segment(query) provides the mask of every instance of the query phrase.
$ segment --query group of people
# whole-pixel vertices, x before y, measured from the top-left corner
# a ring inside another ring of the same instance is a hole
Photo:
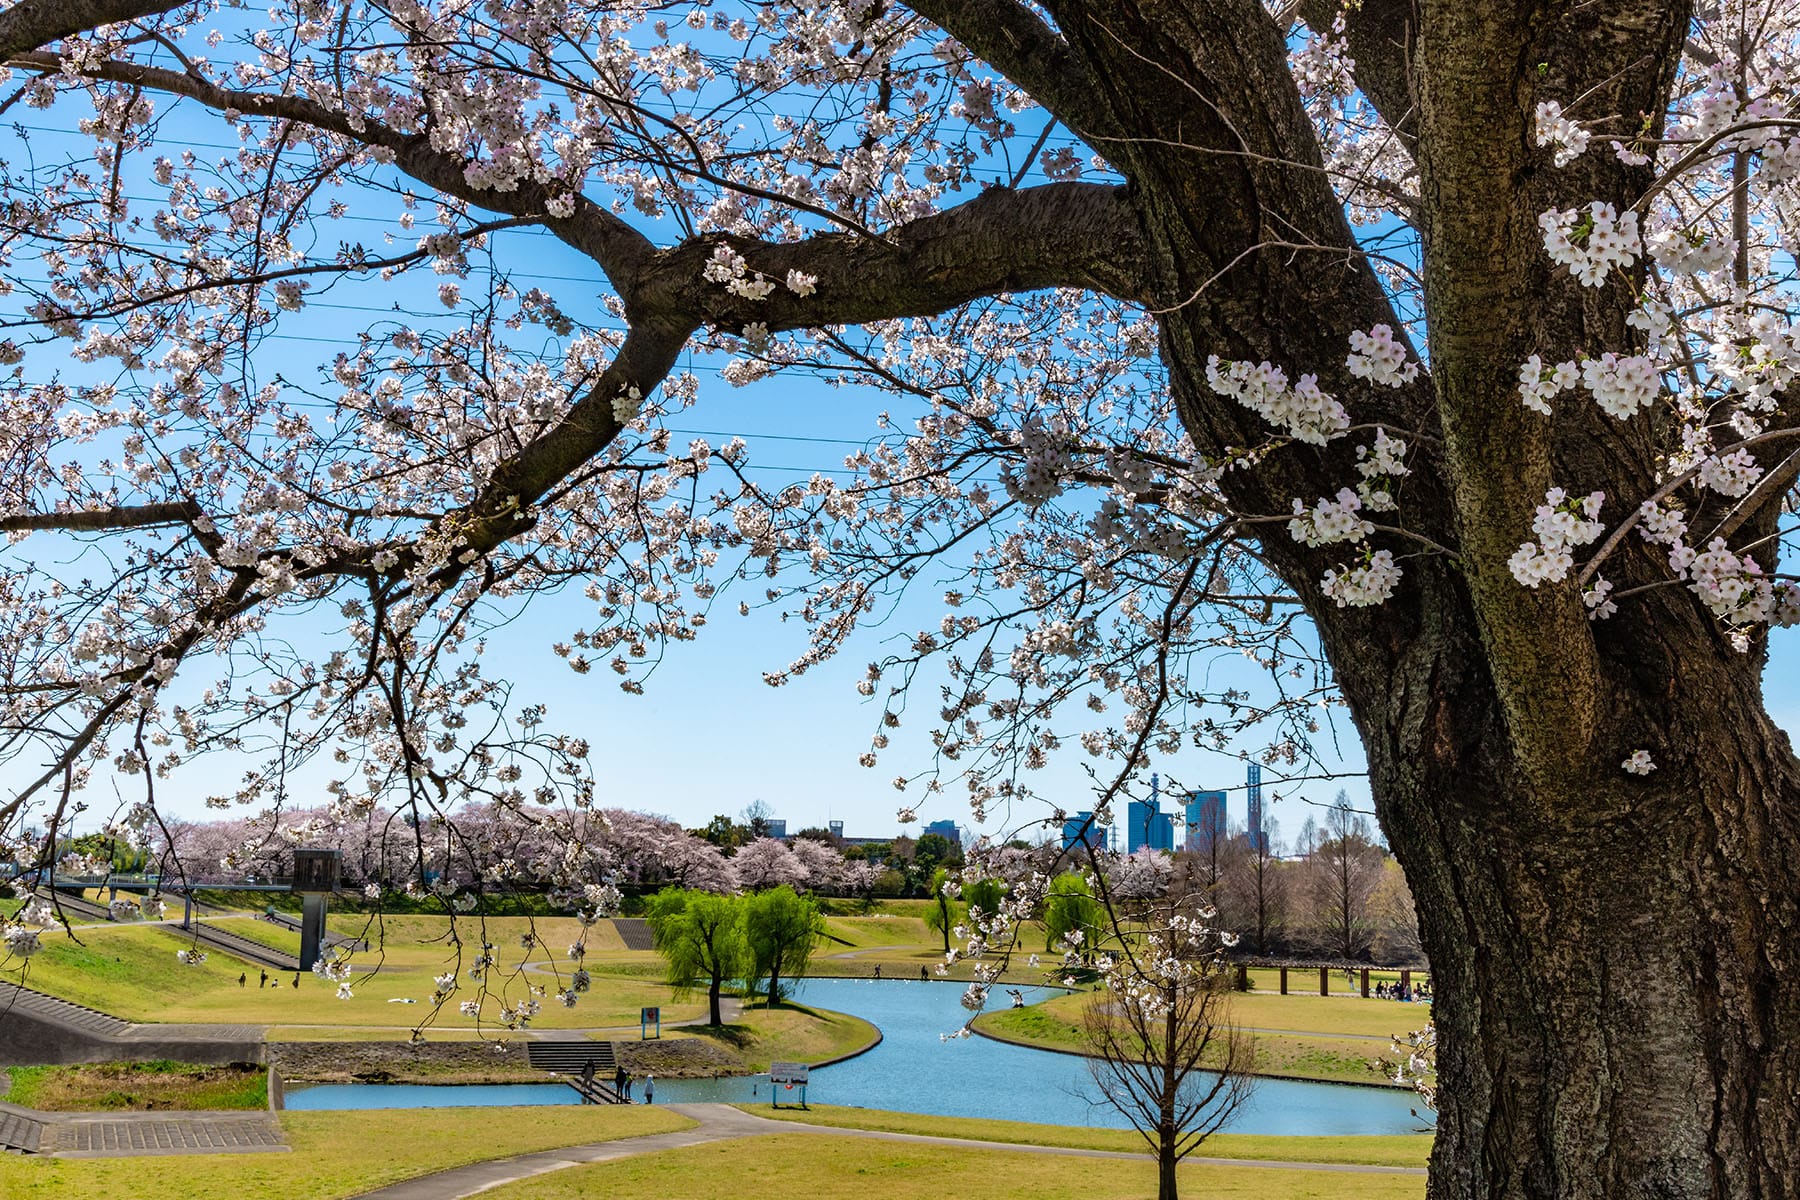
[[[873,969],[872,978],[878,980],[883,979],[883,968],[878,962]],[[926,966],[920,965],[920,979],[923,981],[929,981],[930,977],[929,971]]]
[[[282,981],[277,977],[273,977],[265,970],[259,970],[259,989],[272,986],[278,988],[282,986]],[[292,986],[297,989],[300,985],[300,978],[301,972],[295,971]],[[241,988],[247,987],[247,973],[240,973],[239,984]]]
[[[634,1103],[632,1091],[635,1078],[621,1066],[617,1066],[613,1079],[614,1092],[620,1103]],[[643,1103],[654,1104],[655,1077],[653,1073],[646,1073],[643,1085]],[[595,1064],[590,1058],[585,1064],[582,1076],[585,1083],[592,1084],[595,1073]]]
[[[1415,985],[1409,982],[1379,983],[1374,990],[1375,998],[1395,1000],[1403,1002],[1424,1001],[1429,1000],[1431,995],[1428,983],[1422,981]]]

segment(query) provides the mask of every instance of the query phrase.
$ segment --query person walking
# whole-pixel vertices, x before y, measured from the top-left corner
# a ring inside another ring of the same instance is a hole
[[[627,1085],[628,1077],[622,1065],[616,1067],[614,1078],[614,1092],[621,1103],[628,1102],[628,1096]]]
[[[655,1082],[653,1073],[647,1073],[644,1085],[644,1103],[649,1104],[654,1104],[654,1086]]]
[[[873,978],[878,980],[882,978],[882,966],[879,964],[875,964],[873,971]]]
[[[632,1092],[633,1078],[628,1072],[625,1076],[624,1087],[624,1099],[626,1103],[632,1103]]]
[[[923,965],[920,966],[920,979],[923,981],[929,981],[929,974],[927,968]]]
[[[240,973],[239,983],[241,988],[247,987],[247,973]]]
[[[259,969],[259,990],[267,986],[268,980],[268,974],[266,969]]]

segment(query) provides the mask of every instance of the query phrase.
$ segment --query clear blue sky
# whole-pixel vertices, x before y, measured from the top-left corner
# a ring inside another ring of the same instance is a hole
[[[593,611],[577,590],[535,605],[528,620],[515,622],[493,636],[489,664],[504,662],[518,685],[518,700],[549,704],[551,725],[589,738],[602,803],[666,814],[690,826],[763,799],[794,829],[840,818],[853,835],[884,836],[901,831],[894,814],[903,798],[888,783],[896,773],[912,774],[928,762],[927,722],[905,727],[873,771],[856,764],[882,710],[853,691],[865,663],[882,655],[881,638],[934,624],[942,611],[937,589],[924,582],[889,630],[869,630],[848,654],[777,690],[763,684],[762,672],[783,667],[805,648],[805,629],[762,611],[740,620],[732,597],[696,643],[674,646],[640,698],[623,694],[610,670],[579,677],[549,651],[550,643],[589,623]],[[876,432],[875,413],[900,407],[892,397],[787,377],[733,390],[705,368],[700,404],[668,422],[675,429],[722,437],[744,434],[765,481],[840,467],[843,454]],[[397,295],[346,285],[318,297],[258,352],[258,374],[311,383],[341,345],[345,322],[368,322]],[[546,235],[508,234],[502,245],[527,268],[516,278],[544,287],[573,312],[593,312],[600,289],[593,266]],[[159,789],[170,812],[201,816],[200,797],[230,787],[246,764],[222,757],[198,761]],[[1193,786],[1231,788],[1230,818],[1244,819],[1243,765],[1230,756],[1190,751],[1158,767]],[[1769,707],[1785,728],[1800,728],[1800,633],[1776,631]],[[1271,809],[1285,836],[1293,835],[1310,811],[1300,798],[1327,802],[1341,786],[1365,805],[1368,791],[1360,778],[1283,787],[1270,771],[1266,790],[1289,793]],[[1091,787],[1079,748],[1064,752],[1043,774],[1045,790],[1070,810],[1086,807]],[[418,234],[401,232],[379,214],[357,213],[321,236],[361,240],[381,252],[386,229],[407,246]],[[927,801],[911,790],[904,802],[919,805],[921,819],[968,820],[957,788]],[[68,145],[48,124],[72,110],[34,115],[33,151],[42,155]],[[1340,709],[1335,715],[1343,756],[1332,768],[1357,772],[1361,763],[1352,728]],[[1045,815],[1040,811],[996,812],[987,829],[1009,832]],[[443,316],[431,296],[438,280],[418,278],[409,306]],[[97,810],[110,809],[111,781],[97,779],[91,797]],[[665,243],[679,236],[670,223],[648,222],[645,232]],[[17,783],[30,763],[0,769],[0,783]],[[221,129],[208,123],[193,143],[204,151]],[[41,538],[1,555],[45,552]],[[33,359],[34,379],[46,372],[42,359]],[[310,802],[302,781],[294,800]]]

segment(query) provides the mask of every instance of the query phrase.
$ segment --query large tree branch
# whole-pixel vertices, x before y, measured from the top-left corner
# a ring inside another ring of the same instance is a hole
[[[158,14],[180,7],[188,0],[55,0],[23,0],[0,13],[0,61],[60,39],[77,35],[105,25],[120,23]]]
[[[1094,80],[1066,41],[1017,0],[909,0],[909,7],[950,34],[1034,98],[1080,137],[1095,143],[1120,132],[1109,111],[1095,103]]]
[[[181,501],[62,512],[21,513],[0,517],[0,532],[17,532],[47,530],[91,531],[146,527],[191,522],[204,515],[198,505],[190,501]]]
[[[643,273],[645,288],[638,298],[646,310],[682,313],[690,321],[737,329],[756,321],[775,331],[936,314],[985,295],[1059,287],[1087,288],[1140,304],[1149,300],[1141,235],[1122,187],[1064,182],[1019,190],[992,188],[958,207],[896,227],[879,240],[834,232],[792,243],[766,243],[740,237],[697,238],[659,254]],[[764,300],[749,300],[703,277],[702,270],[721,241],[743,256],[748,267],[779,286]],[[790,270],[818,278],[817,292],[805,297],[784,286]]]
[[[524,180],[508,191],[471,184],[466,176],[467,159],[433,148],[427,135],[410,135],[365,117],[354,117],[305,97],[228,89],[198,75],[114,59],[81,69],[83,75],[190,98],[212,109],[293,122],[391,153],[395,164],[409,176],[447,194],[490,210],[540,221],[545,228],[598,263],[619,291],[629,299],[638,270],[655,249],[651,242],[618,217],[579,194],[564,196],[536,181]],[[55,54],[35,53],[12,56],[9,65],[59,73],[65,64]],[[574,210],[564,218],[549,212],[550,201],[560,198],[570,201]]]

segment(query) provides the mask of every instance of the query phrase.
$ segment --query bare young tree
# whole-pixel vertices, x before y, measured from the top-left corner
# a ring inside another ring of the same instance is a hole
[[[1315,950],[1346,961],[1365,958],[1376,934],[1370,904],[1382,876],[1386,855],[1370,837],[1368,822],[1351,807],[1347,795],[1340,791],[1327,813],[1320,840],[1305,863],[1311,903],[1309,931]]]
[[[1158,1200],[1177,1200],[1177,1165],[1227,1122],[1252,1091],[1252,1041],[1229,1023],[1229,977],[1219,933],[1195,903],[1175,901],[1149,917],[1141,931],[1126,936],[1120,948],[1099,958],[1104,988],[1093,993],[1082,1020],[1090,1073],[1099,1095],[1144,1136],[1158,1157]]]
[[[1229,927],[1236,929],[1248,949],[1259,955],[1271,954],[1284,937],[1288,914],[1289,868],[1278,859],[1275,824],[1265,813],[1261,831],[1249,830],[1231,843],[1220,896],[1221,905],[1230,915]]]

